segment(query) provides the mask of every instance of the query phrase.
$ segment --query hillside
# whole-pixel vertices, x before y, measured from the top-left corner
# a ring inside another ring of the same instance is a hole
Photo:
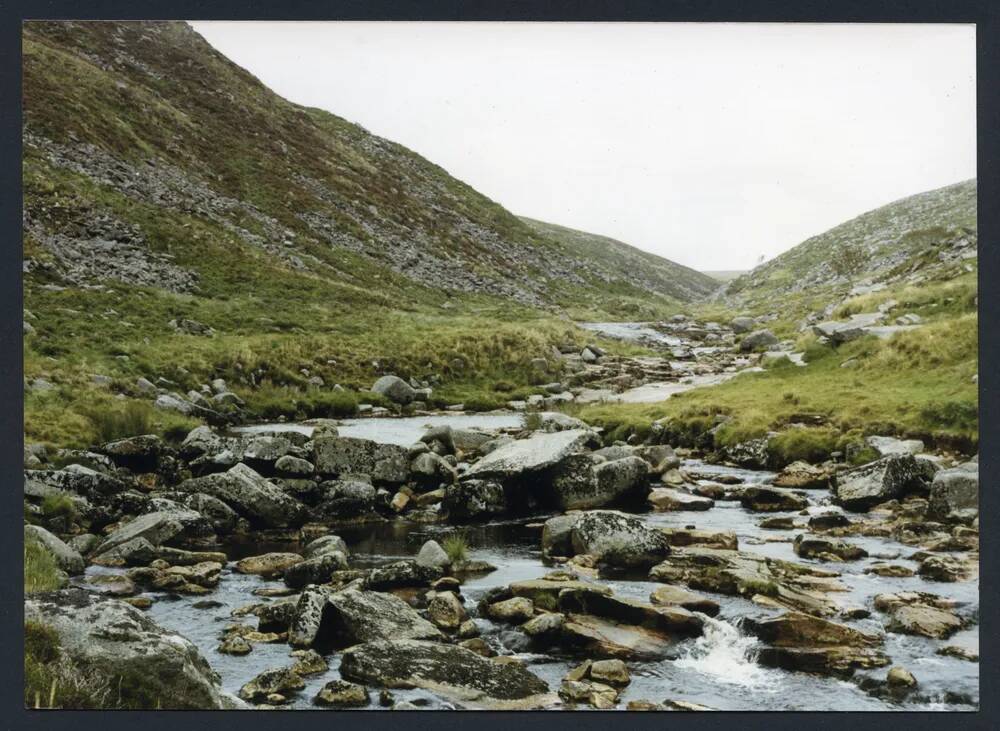
[[[648,291],[663,293],[682,302],[694,302],[702,299],[718,289],[718,282],[703,273],[643,251],[614,239],[528,218],[521,217],[522,221],[540,235],[564,245],[569,253],[576,258],[586,262],[586,272],[591,276],[611,284],[618,281],[629,281]]]
[[[440,402],[461,401],[487,408],[532,391],[532,359],[550,352],[552,345],[586,338],[567,321],[567,312],[605,319],[664,316],[705,291],[698,274],[643,253],[644,268],[629,267],[621,253],[545,235],[425,159],[330,113],[288,103],[212,48],[184,22],[30,22],[23,31],[25,376],[27,437],[43,442],[85,444],[94,437],[104,414],[145,395],[135,385],[141,377],[183,393],[215,378],[225,378],[257,414],[320,415],[351,411],[377,376],[389,370],[417,380],[437,379]],[[159,428],[177,421],[156,413]],[[683,283],[668,274],[683,270]],[[331,394],[334,383],[348,390]]]
[[[895,283],[918,284],[923,281],[949,279],[976,265],[976,183],[973,179],[899,200],[854,218],[804,242],[728,284],[720,297],[726,304],[743,308],[765,308],[775,301],[811,300],[815,302],[835,299],[850,292],[861,293],[875,284],[875,288]]]
[[[76,286],[108,279],[212,297],[233,284],[233,272],[215,269],[209,258],[238,254],[293,274],[367,289],[374,278],[395,302],[434,301],[451,292],[493,295],[534,307],[569,307],[613,286],[621,298],[691,298],[702,291],[622,268],[617,253],[607,260],[599,247],[574,247],[545,236],[426,159],[329,113],[288,103],[220,54],[184,23],[57,23],[27,23],[24,35],[24,92],[27,192],[25,214],[29,259],[50,260],[49,272]],[[64,190],[68,195],[56,217],[47,203]],[[178,228],[191,228],[194,236],[182,236]],[[146,216],[159,218],[154,231]]]

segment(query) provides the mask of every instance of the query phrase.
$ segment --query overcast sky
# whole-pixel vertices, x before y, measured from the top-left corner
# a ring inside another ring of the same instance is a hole
[[[326,109],[420,153],[515,213],[609,236],[702,270],[745,269],[860,213],[899,198],[975,176],[975,31],[972,25],[897,25],[263,22],[197,22],[192,24],[211,44],[284,97],[298,103]]]

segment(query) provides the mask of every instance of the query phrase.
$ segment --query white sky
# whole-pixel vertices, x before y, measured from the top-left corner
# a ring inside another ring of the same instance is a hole
[[[416,151],[516,213],[612,237],[698,269],[745,269],[860,213],[899,198],[976,176],[975,29],[972,25],[898,25],[294,22],[195,22],[191,25],[219,50],[290,101],[325,109]]]

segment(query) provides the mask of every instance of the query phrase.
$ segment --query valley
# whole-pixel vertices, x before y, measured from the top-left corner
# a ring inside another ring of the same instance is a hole
[[[710,276],[612,239],[514,215],[420,156],[328,112],[292,105],[213,49],[185,23],[42,23],[24,26],[24,446],[26,706],[74,708],[245,708],[743,710],[975,710],[979,707],[978,318],[976,180],[914,195],[857,217],[745,273],[722,261]]]

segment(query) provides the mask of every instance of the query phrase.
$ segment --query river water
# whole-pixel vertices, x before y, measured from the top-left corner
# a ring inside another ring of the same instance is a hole
[[[707,594],[723,607],[717,619],[707,618],[703,637],[679,640],[668,658],[652,662],[628,661],[633,680],[622,693],[620,709],[630,700],[683,700],[722,710],[975,710],[979,701],[979,663],[934,654],[941,645],[960,645],[978,652],[978,625],[941,642],[885,632],[884,615],[870,607],[877,593],[907,590],[930,592],[962,602],[959,614],[978,618],[979,580],[942,584],[917,578],[885,578],[863,574],[865,567],[879,560],[873,556],[900,556],[893,561],[916,568],[916,563],[905,558],[916,549],[884,538],[850,537],[850,541],[865,548],[873,558],[839,564],[820,564],[823,568],[840,570],[848,593],[828,595],[844,605],[865,606],[872,610],[871,618],[847,622],[858,629],[886,634],[884,649],[894,663],[910,670],[920,683],[915,699],[896,703],[870,696],[855,682],[763,667],[755,662],[756,640],[739,629],[743,617],[764,617],[779,613],[741,598]],[[288,644],[255,644],[251,654],[239,658],[216,652],[225,625],[241,620],[230,613],[243,605],[269,600],[253,595],[253,589],[283,584],[233,572],[231,562],[244,556],[279,550],[300,551],[303,546],[293,543],[224,546],[230,561],[215,592],[206,596],[173,597],[160,593],[147,594],[155,601],[148,613],[155,621],[193,641],[221,677],[224,688],[233,693],[260,672],[293,663]],[[491,562],[498,570],[466,581],[461,588],[472,616],[479,599],[490,588],[541,576],[553,568],[542,563],[539,523],[549,516],[540,515],[461,528],[470,546],[469,558]],[[706,512],[643,513],[641,517],[651,525],[735,531],[742,550],[809,564],[793,554],[791,540],[798,531],[763,530],[759,524],[764,518],[797,513],[757,514],[746,511],[736,502],[719,502]],[[374,566],[414,556],[427,538],[439,539],[456,530],[456,526],[393,521],[337,530],[349,545],[351,566]],[[345,420],[339,432],[410,445],[428,424],[501,428],[520,425],[520,415],[487,415]],[[476,617],[484,637],[497,651],[519,655],[555,691],[568,671],[584,658],[536,652],[517,629]],[[684,468],[707,475],[722,474],[738,477],[746,484],[767,484],[774,474],[709,465],[689,459]],[[611,587],[617,595],[646,600],[659,584],[638,578],[594,579]],[[338,657],[331,654],[327,673],[305,678],[307,685],[291,704],[292,708],[316,708],[310,701],[323,684],[338,676]],[[452,708],[452,703],[425,690],[401,690],[392,695],[432,708]],[[809,490],[811,514],[828,508],[829,493]],[[870,671],[871,677],[884,678],[887,668]],[[87,574],[115,571],[92,566]],[[206,599],[219,604],[198,609]],[[271,428],[309,428],[283,424]],[[373,690],[371,709],[379,709]]]

